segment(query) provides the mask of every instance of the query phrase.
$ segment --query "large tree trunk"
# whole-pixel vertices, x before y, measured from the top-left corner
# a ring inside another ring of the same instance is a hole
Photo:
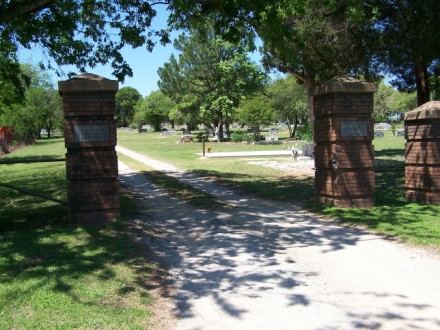
[[[314,135],[314,115],[313,98],[314,88],[316,84],[314,77],[308,75],[306,70],[305,70],[303,75],[300,74],[296,72],[289,72],[295,77],[303,82],[307,92],[308,100],[308,115],[311,126],[313,137]]]
[[[306,90],[307,88],[308,104],[308,113],[309,121],[311,125],[312,133],[314,136],[314,104],[313,106],[314,100],[313,94],[314,92],[314,88],[316,85],[314,79],[306,76],[304,79],[304,83]]]
[[[216,127],[215,134],[217,138],[217,142],[222,142],[223,136],[223,117],[221,111],[220,111],[218,112],[217,113],[217,125]]]
[[[421,63],[417,63],[415,67],[416,84],[417,94],[417,106],[419,106],[426,103],[430,101],[429,78],[427,68],[427,66]]]

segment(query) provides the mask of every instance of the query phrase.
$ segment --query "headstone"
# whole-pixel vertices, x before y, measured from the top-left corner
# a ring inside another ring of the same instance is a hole
[[[374,125],[374,129],[379,130],[389,130],[391,129],[391,125],[387,123],[378,123]]]
[[[269,130],[269,134],[271,135],[275,135],[279,134],[279,129],[277,128],[272,128]]]
[[[314,151],[315,143],[307,143],[303,145],[302,146],[302,155],[305,156],[309,157],[313,159],[314,157]]]
[[[80,225],[90,226],[103,224],[118,219],[120,206],[119,193],[117,155],[115,150],[116,142],[115,103],[115,95],[118,89],[118,82],[90,74],[84,74],[58,83],[59,92],[63,99],[65,144],[67,149],[66,159],[67,191],[69,214],[69,224],[73,226]]]

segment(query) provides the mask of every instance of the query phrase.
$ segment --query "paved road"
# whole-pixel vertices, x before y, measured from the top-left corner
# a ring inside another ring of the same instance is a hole
[[[430,329],[440,329],[440,258],[438,254],[405,246],[359,230],[342,226],[316,217],[292,205],[274,202],[238,195],[213,181],[206,181],[167,165],[118,147],[118,151],[130,155],[159,170],[165,169],[167,173],[204,189],[232,206],[208,210],[195,208],[168,195],[125,166],[120,164],[121,184],[139,197],[146,211],[141,220],[154,229],[155,234],[146,241],[170,267],[176,294],[177,329]]]

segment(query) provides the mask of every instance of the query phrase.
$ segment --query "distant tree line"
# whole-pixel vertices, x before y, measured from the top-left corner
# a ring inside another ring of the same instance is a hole
[[[21,70],[28,78],[27,82],[22,81],[23,87],[23,95],[19,102],[8,102],[12,99],[9,94],[11,90],[6,82],[0,80],[0,85],[5,86],[1,93],[0,100],[0,125],[5,126],[12,126],[14,134],[14,140],[30,143],[41,137],[41,132],[44,131],[46,136],[50,138],[52,133],[56,131],[63,132],[63,115],[62,100],[58,93],[54,88],[49,75],[38,68],[30,65],[22,65]]]
[[[418,105],[439,97],[440,85],[440,2],[436,0],[399,1],[395,0],[341,0],[331,1],[309,0],[237,0],[231,1],[219,0],[201,1],[168,0],[164,1],[110,0],[24,0],[20,1],[5,1],[0,4],[0,88],[7,91],[0,96],[1,111],[20,111],[18,104],[30,101],[29,86],[33,88],[32,75],[20,65],[17,55],[20,47],[29,48],[36,46],[43,50],[45,56],[39,68],[58,68],[72,63],[82,72],[99,64],[110,64],[114,70],[113,74],[121,81],[133,73],[121,51],[124,46],[143,47],[150,52],[157,43],[170,43],[169,32],[173,29],[184,29],[188,33],[175,40],[175,46],[181,54],[170,59],[160,72],[160,91],[175,103],[170,120],[183,120],[188,124],[200,122],[210,125],[219,132],[250,105],[245,106],[254,96],[262,99],[269,96],[267,79],[262,69],[249,60],[246,52],[254,50],[256,37],[262,41],[263,66],[267,70],[277,70],[297,79],[306,91],[336,75],[347,74],[369,81],[380,82],[385,74],[391,78],[390,83],[401,91],[415,91]],[[157,6],[165,4],[170,14],[167,30],[155,29],[152,25]],[[385,88],[376,103],[376,113],[388,113],[397,107]],[[118,122],[124,126],[134,119],[135,113],[129,103],[118,108]],[[313,120],[312,95],[307,98],[309,120]],[[151,109],[153,102],[143,106]]]

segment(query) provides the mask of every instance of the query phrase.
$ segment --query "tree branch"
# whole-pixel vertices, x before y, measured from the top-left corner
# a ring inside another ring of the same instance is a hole
[[[11,6],[3,9],[0,15],[0,23],[4,23],[11,20],[17,16],[25,14],[31,14],[36,13],[44,9],[49,7],[55,0],[26,0],[28,1],[18,3],[16,2]]]

